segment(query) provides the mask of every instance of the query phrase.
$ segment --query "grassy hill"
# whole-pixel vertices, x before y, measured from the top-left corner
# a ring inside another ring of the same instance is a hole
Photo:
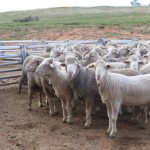
[[[129,30],[136,26],[147,26],[147,28],[150,24],[150,7],[93,7],[89,8],[79,7],[71,7],[69,8],[54,8],[40,9],[24,11],[15,11],[3,13],[0,13],[0,34],[4,34],[6,32],[17,32],[18,34],[24,32],[28,31],[31,29],[36,29],[41,30],[44,28],[70,28],[95,26],[98,27],[108,26],[110,27],[117,26],[123,29],[127,29]],[[29,22],[24,23],[18,22],[13,22],[14,19],[24,18],[30,16],[37,16],[41,19],[39,21]]]

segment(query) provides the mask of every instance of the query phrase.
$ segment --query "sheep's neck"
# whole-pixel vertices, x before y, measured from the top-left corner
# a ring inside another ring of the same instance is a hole
[[[60,84],[61,86],[64,82],[65,78],[64,79],[65,76],[62,71],[59,70],[59,68],[54,68],[51,75],[50,80],[53,86],[58,87],[59,86],[60,88]],[[61,80],[60,81],[60,79],[61,79]]]
[[[110,82],[109,84],[110,79],[109,81],[110,77],[110,73],[106,70],[105,74],[101,80],[100,84],[100,88],[102,92],[103,91],[106,89],[108,89]]]

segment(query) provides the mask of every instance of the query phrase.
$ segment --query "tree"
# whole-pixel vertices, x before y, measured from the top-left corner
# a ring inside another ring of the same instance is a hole
[[[137,1],[139,0],[133,0],[131,3],[132,6],[141,6],[141,4]]]

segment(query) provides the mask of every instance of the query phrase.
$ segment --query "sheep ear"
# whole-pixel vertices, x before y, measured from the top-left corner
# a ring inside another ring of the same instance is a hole
[[[96,63],[94,63],[96,62],[92,63],[86,66],[88,68],[96,68]]]
[[[106,69],[110,69],[112,67],[110,65],[106,65]]]
[[[87,67],[89,68],[95,68],[95,66],[96,65],[92,64]]]
[[[66,64],[65,63],[61,63],[60,66],[62,67],[66,67]]]
[[[51,66],[49,67],[54,68],[54,65],[52,64],[49,65]]]
[[[148,55],[144,55],[143,58],[148,58]]]
[[[129,60],[125,60],[123,63],[129,64],[131,62]]]
[[[53,58],[51,58],[47,61],[50,63],[54,62],[53,61]]]
[[[37,58],[36,63],[40,64],[40,62]]]
[[[145,64],[144,63],[143,61],[141,61],[137,63],[141,64]]]

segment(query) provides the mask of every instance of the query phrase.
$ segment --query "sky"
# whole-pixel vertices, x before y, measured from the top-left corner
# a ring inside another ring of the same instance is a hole
[[[59,7],[79,6],[89,7],[94,6],[131,6],[130,3],[133,0],[0,0],[0,12],[12,11],[23,10],[33,9],[42,8]],[[138,0],[142,5],[146,5],[150,4],[150,0]]]

